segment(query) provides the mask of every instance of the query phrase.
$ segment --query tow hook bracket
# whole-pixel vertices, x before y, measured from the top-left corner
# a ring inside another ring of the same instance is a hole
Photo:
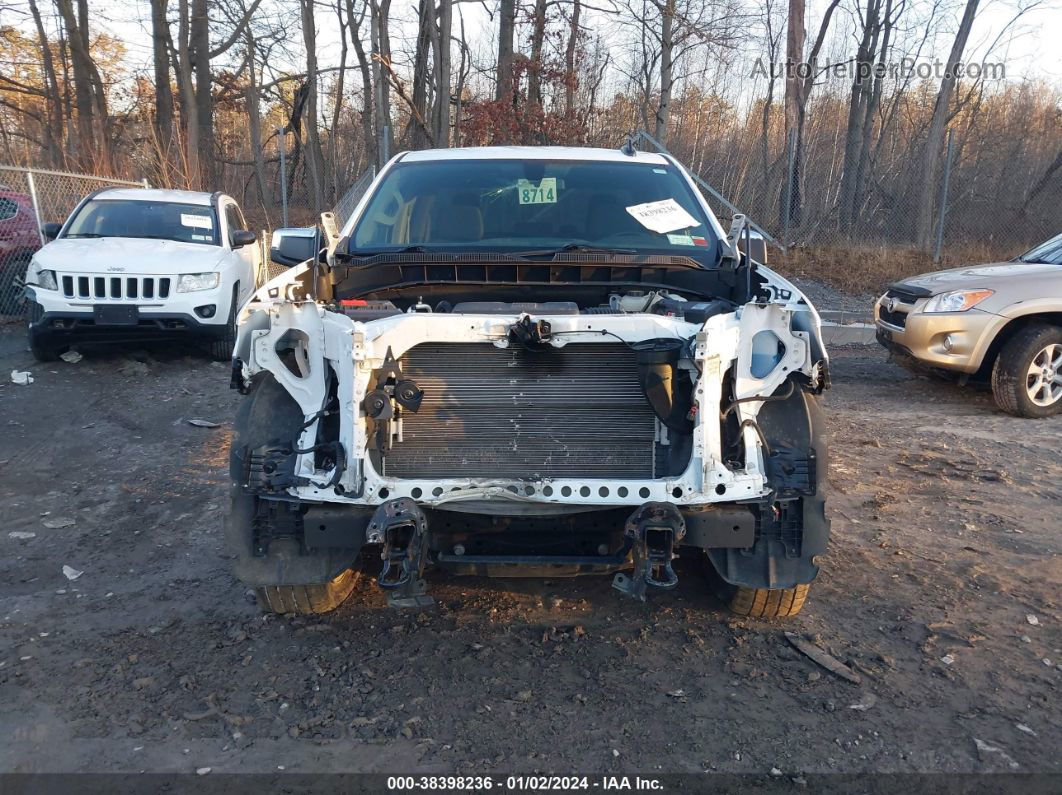
[[[551,324],[545,320],[532,320],[530,316],[525,314],[521,319],[509,326],[509,339],[531,350],[541,350],[550,341],[552,334]]]
[[[672,503],[650,502],[639,507],[628,519],[625,525],[624,534],[632,546],[634,568],[630,577],[621,572],[616,573],[613,580],[613,587],[623,593],[640,601],[645,601],[648,586],[669,590],[677,585],[678,577],[672,566],[672,561],[676,556],[673,546],[685,536],[685,521],[678,509]]]
[[[386,592],[389,606],[399,608],[431,606],[435,601],[427,595],[423,574],[425,563],[426,517],[414,501],[406,496],[387,501],[379,506],[368,525],[367,542],[383,544],[381,555],[383,565],[377,579],[378,585]]]

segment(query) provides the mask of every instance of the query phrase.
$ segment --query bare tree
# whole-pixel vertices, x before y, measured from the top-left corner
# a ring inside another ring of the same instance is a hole
[[[785,86],[785,109],[786,151],[792,158],[792,172],[782,184],[790,186],[788,196],[783,186],[780,205],[782,214],[788,213],[788,218],[781,219],[780,226],[785,227],[791,224],[799,224],[802,218],[803,190],[804,129],[808,102],[815,79],[818,59],[823,46],[832,16],[840,0],[831,0],[825,10],[814,42],[805,60],[805,0],[789,0],[789,16],[787,24],[787,48]]]
[[[318,77],[316,53],[316,28],[314,10],[314,0],[300,0],[301,21],[306,57],[305,102],[306,163],[311,182],[313,209],[315,214],[321,213],[325,205],[324,190],[324,161],[318,128]]]
[[[500,0],[499,7],[499,17],[495,99],[499,102],[512,102],[514,98],[514,43],[516,8],[516,0]]]
[[[55,0],[67,32],[73,70],[73,80],[76,105],[79,146],[79,160],[84,168],[91,171],[98,167],[106,173],[111,170],[107,102],[100,73],[91,56],[87,0],[77,0],[76,14],[73,0]]]

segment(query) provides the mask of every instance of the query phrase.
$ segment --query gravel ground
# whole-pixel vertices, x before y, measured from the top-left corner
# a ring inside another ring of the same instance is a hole
[[[0,417],[0,513],[0,771],[244,771],[531,772],[748,772],[796,777],[817,772],[1062,772],[1062,748],[1059,506],[1062,499],[1062,417],[1032,422],[1001,415],[985,394],[911,376],[874,347],[835,351],[827,406],[832,444],[829,509],[835,526],[829,554],[803,614],[786,622],[745,621],[727,615],[694,560],[680,560],[680,587],[639,604],[621,599],[605,578],[511,581],[429,576],[437,607],[419,612],[390,611],[368,575],[338,612],[313,620],[263,617],[230,572],[221,533],[228,438],[238,396],[227,389],[227,369],[180,350],[88,352],[78,364],[33,365],[18,328],[0,329]],[[805,636],[859,673],[859,685],[839,678],[792,648],[786,630]],[[6,375],[14,368],[31,370],[34,383],[14,386]],[[216,429],[191,426],[190,417],[217,421]]]
[[[804,278],[797,278],[786,276],[812,303],[819,310],[842,312],[860,315],[868,315],[872,314],[873,305],[879,296],[872,294],[855,295],[843,292],[821,282]]]

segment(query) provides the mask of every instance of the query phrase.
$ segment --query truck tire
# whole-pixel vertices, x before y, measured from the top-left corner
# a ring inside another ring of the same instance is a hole
[[[325,584],[270,586],[256,588],[255,593],[260,607],[263,611],[278,614],[291,614],[310,615],[327,613],[338,607],[349,595],[357,583],[358,578],[354,570],[348,569],[330,582]]]
[[[769,619],[796,616],[803,606],[810,588],[810,584],[801,584],[792,588],[782,589],[757,589],[736,587],[732,590],[728,604],[731,611],[739,615],[755,618],[765,618]]]
[[[244,447],[254,448],[278,439],[293,438],[303,420],[301,409],[271,374],[258,374],[250,391],[237,413],[230,453],[230,510],[225,522],[226,541],[233,556],[236,576],[254,589],[259,604],[264,611],[275,613],[321,614],[334,609],[347,597],[356,584],[358,575],[351,567],[357,565],[357,551],[329,550],[303,555],[297,540],[281,538],[273,540],[265,557],[253,552],[251,525],[259,498],[243,490]]]
[[[998,407],[1008,413],[1019,417],[1040,418],[1051,416],[1062,411],[1062,384],[1053,379],[1062,378],[1062,328],[1036,322],[1022,329],[1003,345],[994,364],[992,372],[992,391]]]

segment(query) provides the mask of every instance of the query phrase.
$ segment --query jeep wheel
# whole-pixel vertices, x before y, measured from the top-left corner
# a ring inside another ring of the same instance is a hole
[[[61,349],[55,346],[46,344],[42,342],[39,335],[30,328],[27,332],[28,344],[33,358],[38,362],[53,362],[58,360]],[[33,307],[38,306],[34,303]]]
[[[803,606],[810,588],[810,584],[801,584],[789,589],[758,589],[739,587],[734,587],[729,599],[728,605],[731,611],[739,615],[757,618],[780,618],[794,616],[799,613]]]
[[[992,389],[996,403],[1003,411],[1019,417],[1042,418],[1062,412],[1062,328],[1040,324],[1034,324],[1022,329],[1003,346],[994,365],[992,375]]]
[[[358,574],[349,568],[329,583],[291,586],[270,586],[255,588],[258,603],[263,611],[279,614],[295,614],[306,615],[327,613],[338,607],[349,595],[357,583]]]
[[[233,289],[229,312],[223,336],[209,342],[209,354],[214,361],[231,361],[236,341],[236,319],[238,296],[238,284]]]

